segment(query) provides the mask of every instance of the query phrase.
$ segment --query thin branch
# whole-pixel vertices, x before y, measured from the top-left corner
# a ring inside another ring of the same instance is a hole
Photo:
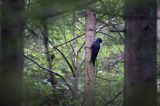
[[[103,25],[96,29],[96,33],[97,32],[101,30],[107,26],[104,24]]]
[[[112,81],[109,79],[103,78],[99,76],[96,76],[97,79],[99,79],[107,81]],[[116,80],[111,80],[114,81],[118,81]]]
[[[72,39],[68,41],[67,41],[64,43],[57,45],[53,46],[53,48],[58,48],[56,47],[62,46],[73,41],[78,38],[84,35],[84,33],[80,35],[79,35]]]
[[[84,42],[77,51],[77,55],[79,53],[85,44],[85,42]]]
[[[122,40],[124,41],[124,39],[120,32],[118,31],[114,24],[112,24],[113,27],[119,35]],[[101,23],[106,25],[107,26],[109,25],[99,19],[97,17],[97,20]]]
[[[113,98],[108,102],[104,105],[107,106],[114,102],[114,100],[115,100],[124,92],[122,91],[120,92]]]
[[[112,25],[113,27],[119,35],[120,37],[123,41],[124,43],[124,38],[121,34],[117,29],[115,26],[116,25]]]
[[[118,30],[113,29],[109,29],[109,32],[120,32],[124,33],[126,31],[123,29],[116,29]]]
[[[106,26],[108,26],[108,24],[97,18],[96,19],[97,21],[105,25]]]
[[[31,29],[26,25],[26,28],[31,34],[36,36],[37,38],[38,34],[36,32]]]
[[[68,65],[71,70],[73,77],[76,77],[74,70],[72,66],[64,54],[57,48],[55,48],[62,56],[64,58]]]
[[[47,71],[48,72],[49,72],[58,76],[64,81],[70,90],[72,92],[73,92],[71,87],[67,82],[63,76],[58,73],[54,72],[53,70],[42,67],[41,65],[31,58],[25,55],[24,56],[25,58],[31,61],[35,64],[40,68]]]
[[[102,32],[99,31],[95,33],[100,33],[112,38],[114,38],[114,37],[104,32]]]
[[[78,38],[84,35],[84,33],[80,35],[79,35],[72,39],[61,44],[59,44],[52,47],[54,48],[58,48],[56,47],[62,46],[73,41]],[[28,27],[27,26],[28,31],[32,33],[33,35],[38,36],[35,32]],[[50,51],[49,50],[49,52],[50,52]]]

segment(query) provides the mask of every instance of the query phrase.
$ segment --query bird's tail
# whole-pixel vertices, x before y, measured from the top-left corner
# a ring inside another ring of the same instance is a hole
[[[92,65],[95,66],[95,61],[93,62],[94,61],[90,61],[90,64],[94,64]]]

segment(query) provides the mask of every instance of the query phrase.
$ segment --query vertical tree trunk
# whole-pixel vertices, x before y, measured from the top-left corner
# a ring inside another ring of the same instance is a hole
[[[43,36],[44,49],[45,49],[46,58],[48,66],[48,69],[52,70],[52,62],[53,60],[51,58],[51,54],[49,52],[49,36],[47,22],[46,21],[48,20],[43,19],[42,21],[41,19],[42,26],[41,27],[43,28],[41,28]],[[55,90],[56,84],[57,86],[57,81],[55,77],[56,76],[52,74],[54,73],[48,72],[47,71],[46,75],[53,88],[53,92],[57,92]],[[56,106],[60,105],[59,104],[59,98],[58,100],[56,93],[54,96],[57,98],[54,98],[54,100],[52,104],[54,104]]]
[[[79,72],[78,63],[77,65],[78,61],[77,56],[78,56],[76,48],[77,44],[77,40],[75,39],[76,40],[71,43],[70,44],[72,48],[71,57],[72,66],[73,66],[75,73],[76,76],[74,77],[72,89],[73,89],[73,95],[72,93],[73,99],[74,100],[76,101],[78,97],[78,84]],[[73,28],[72,26],[72,32],[74,38],[76,35],[75,29],[75,25],[76,19],[75,14],[73,14],[73,20],[72,24]]]
[[[93,65],[90,63],[91,55],[91,51],[90,47],[91,47],[93,40],[94,42],[95,36],[95,17],[94,13],[90,10],[88,9],[86,12],[86,27],[85,42],[85,48],[86,46],[85,51],[86,56],[85,59],[85,83],[84,87],[85,85],[84,91],[83,106],[92,106],[96,105],[93,103],[95,103],[94,98],[94,92],[95,78],[95,74]]]
[[[160,6],[157,10],[157,18],[158,16],[157,23],[157,48],[160,49]]]
[[[1,42],[0,61],[0,106],[20,106],[21,104],[21,93],[22,80],[23,60],[23,35],[24,15],[24,0],[2,0],[1,9],[2,7],[1,18]]]
[[[43,36],[44,49],[45,49],[46,58],[48,65],[48,69],[52,69],[52,62],[53,60],[51,58],[51,54],[49,52],[49,46],[48,48],[49,42],[49,36],[47,23],[45,19],[44,19],[40,22],[42,22],[42,26],[41,27],[43,28],[41,28]],[[53,88],[54,88],[57,83],[55,76],[54,77],[53,73],[49,72],[47,72],[47,76]]]
[[[126,0],[125,8],[124,12],[125,18],[125,31],[126,29],[125,38],[125,73],[124,94],[124,106],[157,106],[156,95],[156,31],[157,9],[156,0],[140,0],[142,1],[136,0]]]

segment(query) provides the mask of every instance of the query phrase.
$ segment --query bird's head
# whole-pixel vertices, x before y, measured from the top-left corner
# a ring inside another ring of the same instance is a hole
[[[101,38],[97,38],[96,41],[100,43],[102,42],[102,39]]]

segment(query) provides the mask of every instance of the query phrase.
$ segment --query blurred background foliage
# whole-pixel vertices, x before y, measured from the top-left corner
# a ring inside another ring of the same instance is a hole
[[[84,64],[81,65],[81,62],[83,51],[85,27],[85,9],[90,8],[95,12],[96,16],[96,37],[100,37],[103,41],[101,47],[97,60],[95,69],[96,71],[96,83],[95,87],[96,95],[96,106],[122,106],[123,99],[123,72],[124,74],[123,61],[124,36],[123,32],[111,31],[109,26],[117,26],[123,29],[124,23],[123,16],[122,12],[124,3],[124,0],[57,0],[26,0],[25,8],[26,14],[25,43],[25,49],[24,47],[25,55],[29,58],[25,58],[25,68],[23,72],[24,74],[24,96],[23,106],[56,106],[55,103],[58,106],[81,106],[82,100],[84,81],[83,71],[84,69]],[[44,21],[47,26],[47,32],[49,36],[48,45],[49,55],[55,54],[55,58],[51,62],[52,65],[51,70],[61,75],[64,79],[59,76],[55,75],[57,82],[56,86],[54,88],[49,82],[47,77],[45,68],[48,68],[48,64],[46,56],[45,46],[43,41],[44,35],[43,25]],[[73,99],[73,95],[69,87],[74,88],[74,78],[72,74],[69,66],[65,59],[67,59],[73,68],[73,70],[77,70],[78,74],[78,78],[77,87],[78,85],[77,98]],[[160,57],[159,52],[158,57],[159,59]],[[58,52],[61,51],[62,53]]]

